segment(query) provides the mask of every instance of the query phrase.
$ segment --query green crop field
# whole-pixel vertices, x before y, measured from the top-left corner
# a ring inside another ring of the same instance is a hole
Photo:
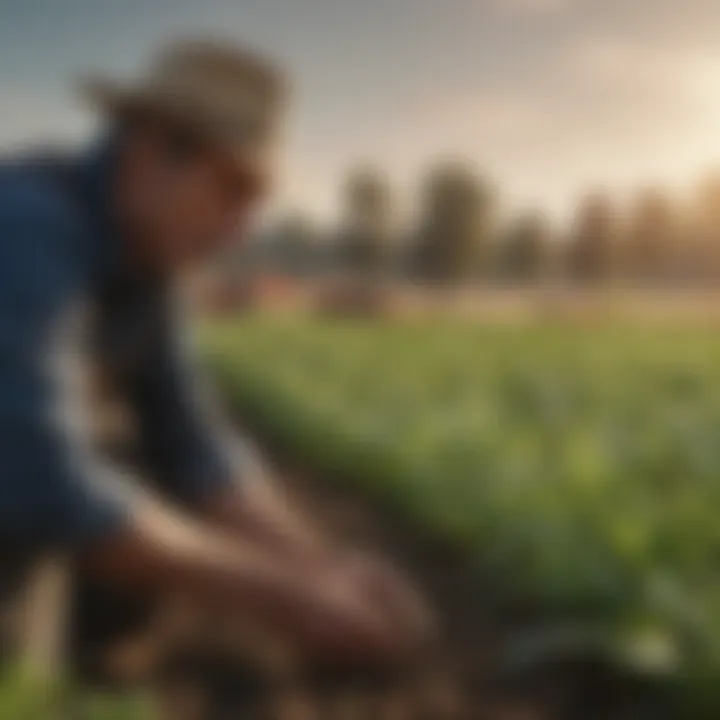
[[[471,549],[481,566],[506,578],[508,592],[528,597],[593,634],[619,660],[640,669],[697,682],[720,673],[720,339],[707,330],[543,327],[487,328],[460,322],[375,323],[314,321],[288,322],[253,319],[209,327],[203,339],[210,364],[231,402],[242,412],[251,428],[327,476],[363,485],[425,527]]]

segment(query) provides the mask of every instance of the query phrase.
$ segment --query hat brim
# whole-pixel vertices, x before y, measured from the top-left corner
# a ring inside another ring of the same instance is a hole
[[[90,78],[81,83],[81,94],[90,105],[105,116],[115,119],[127,118],[143,114],[180,127],[196,132],[204,139],[230,154],[236,162],[245,170],[253,170],[264,174],[268,172],[269,159],[267,149],[258,147],[257,143],[243,142],[220,122],[204,114],[191,102],[183,101],[181,98],[152,89],[127,85],[105,78]]]

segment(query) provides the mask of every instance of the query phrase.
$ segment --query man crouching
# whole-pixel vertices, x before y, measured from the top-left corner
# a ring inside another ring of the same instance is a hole
[[[69,553],[82,572],[106,587],[147,597],[170,597],[212,613],[258,618],[284,637],[303,657],[341,662],[399,660],[411,654],[426,635],[427,625],[422,605],[398,575],[370,559],[352,560],[332,546],[265,481],[249,476],[228,447],[226,434],[210,420],[187,364],[171,298],[174,280],[242,232],[270,189],[272,160],[285,99],[284,81],[264,60],[236,48],[203,42],[182,42],[164,52],[146,78],[129,87],[98,80],[89,86],[90,95],[102,111],[108,126],[100,142],[78,158],[62,161],[45,158],[8,159],[0,168],[0,543],[3,557],[34,559],[55,552]],[[86,425],[76,411],[78,390],[72,380],[74,360],[88,352],[104,366],[132,411],[137,431],[137,445],[148,476],[144,485],[92,449]]]

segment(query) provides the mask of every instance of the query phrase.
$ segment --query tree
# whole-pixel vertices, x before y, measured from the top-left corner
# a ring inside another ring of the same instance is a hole
[[[703,279],[718,278],[720,274],[720,172],[709,176],[701,183],[697,196],[695,218],[695,232],[690,250],[694,256],[694,273],[695,279]]]
[[[513,221],[502,239],[499,249],[499,269],[502,277],[510,280],[524,282],[540,280],[545,272],[552,238],[552,230],[546,216],[539,212],[526,212]]]
[[[379,276],[387,266],[393,238],[394,208],[393,194],[390,185],[380,172],[371,168],[364,168],[354,171],[349,177],[344,189],[343,206],[343,221],[338,240],[338,254],[341,267],[353,275],[366,278]]]
[[[567,261],[569,277],[580,282],[599,282],[609,278],[613,269],[613,260],[616,249],[617,237],[617,219],[610,199],[602,193],[596,193],[587,196],[579,205],[572,227]]]
[[[621,258],[621,271],[623,276],[636,281],[661,280],[669,275],[669,264],[673,255],[677,238],[677,217],[675,209],[666,194],[657,190],[645,190],[637,198],[631,214]]]
[[[428,174],[424,183],[422,219],[416,240],[414,266],[422,277],[440,282],[457,281],[476,276],[489,241],[494,219],[494,193],[467,164],[459,162],[447,162],[435,166]]]
[[[720,173],[708,176],[701,184],[698,192],[697,205],[697,211],[701,222],[709,236],[720,242]]]
[[[266,239],[266,257],[271,268],[293,275],[302,275],[313,271],[317,262],[318,248],[318,235],[314,224],[304,215],[298,212],[292,212],[281,218],[270,231]]]

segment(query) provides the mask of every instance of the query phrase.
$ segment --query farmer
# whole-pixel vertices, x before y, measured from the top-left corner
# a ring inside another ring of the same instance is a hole
[[[32,559],[59,552],[70,555],[78,572],[119,592],[154,598],[173,597],[222,616],[257,617],[278,631],[304,656],[329,660],[395,660],[413,651],[425,632],[424,610],[403,579],[379,562],[333,548],[266,479],[255,477],[208,414],[182,351],[171,298],[176,279],[241,234],[270,189],[273,153],[285,98],[282,77],[262,59],[233,46],[186,40],[168,47],[144,79],[126,85],[95,79],[86,89],[106,123],[101,139],[88,151],[73,159],[39,156],[6,160],[0,168],[0,553],[0,576],[17,558]],[[97,361],[130,410],[144,474],[135,476],[96,450],[90,431],[96,419],[84,417],[84,360]]]

